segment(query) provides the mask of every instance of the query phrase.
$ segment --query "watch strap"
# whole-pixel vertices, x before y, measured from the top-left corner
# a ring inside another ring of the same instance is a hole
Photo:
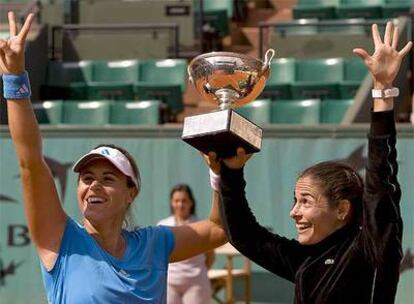
[[[399,96],[399,88],[393,87],[392,88],[388,88],[383,90],[379,89],[372,89],[372,97],[375,98],[383,99],[397,97]]]

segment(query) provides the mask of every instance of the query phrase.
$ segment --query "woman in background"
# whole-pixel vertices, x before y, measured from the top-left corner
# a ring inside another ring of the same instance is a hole
[[[205,254],[198,255],[180,262],[173,263],[169,265],[168,274],[167,299],[167,304],[203,304],[210,303],[211,295],[210,283],[207,274],[208,269],[210,268],[214,260],[214,252],[210,251]],[[170,196],[170,207],[171,215],[158,223],[158,225],[171,226],[178,226],[195,222],[199,220],[196,215],[196,203],[191,188],[186,184],[178,184],[171,189]]]

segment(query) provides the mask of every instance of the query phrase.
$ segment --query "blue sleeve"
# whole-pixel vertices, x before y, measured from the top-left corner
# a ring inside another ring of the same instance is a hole
[[[59,266],[57,266],[62,257],[62,255],[66,254],[69,249],[71,243],[72,243],[71,239],[76,238],[76,235],[80,233],[79,229],[77,224],[72,218],[68,217],[66,222],[63,236],[61,242],[59,250],[59,253],[55,263],[51,270],[47,270],[41,262],[42,267],[42,271],[52,274],[57,271],[54,270]]]
[[[73,241],[81,232],[79,227],[75,221],[69,217],[68,217],[61,242],[58,256],[52,269],[48,270],[44,267],[43,263],[41,263],[41,270],[45,288],[47,295],[48,299],[55,299],[54,295],[57,289],[56,285],[58,282],[63,280],[62,275],[66,270],[66,263],[64,262],[65,258],[71,250],[71,245],[78,243]]]
[[[173,233],[171,228],[167,226],[158,226],[157,229],[158,229],[162,239],[164,239],[166,246],[167,256],[169,257],[173,250],[175,246],[175,237]]]

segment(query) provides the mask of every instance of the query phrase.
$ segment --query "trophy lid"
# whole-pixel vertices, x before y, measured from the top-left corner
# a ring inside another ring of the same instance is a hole
[[[211,103],[216,104],[223,108],[234,107],[239,107],[255,99],[262,91],[270,72],[270,63],[275,53],[274,49],[269,49],[266,53],[264,62],[250,56],[242,54],[229,52],[213,52],[200,55],[193,59],[188,66],[188,73],[191,81],[201,96],[207,101]]]

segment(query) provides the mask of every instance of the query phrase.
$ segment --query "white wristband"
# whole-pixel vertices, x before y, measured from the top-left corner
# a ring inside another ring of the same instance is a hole
[[[220,190],[220,186],[221,176],[218,174],[217,174],[210,169],[209,171],[210,177],[210,183],[211,187],[213,190],[218,192]]]
[[[391,87],[393,88],[383,89],[385,90],[377,89],[372,89],[372,97],[374,98],[385,99],[389,98],[398,97],[399,95],[399,89],[395,87]]]

